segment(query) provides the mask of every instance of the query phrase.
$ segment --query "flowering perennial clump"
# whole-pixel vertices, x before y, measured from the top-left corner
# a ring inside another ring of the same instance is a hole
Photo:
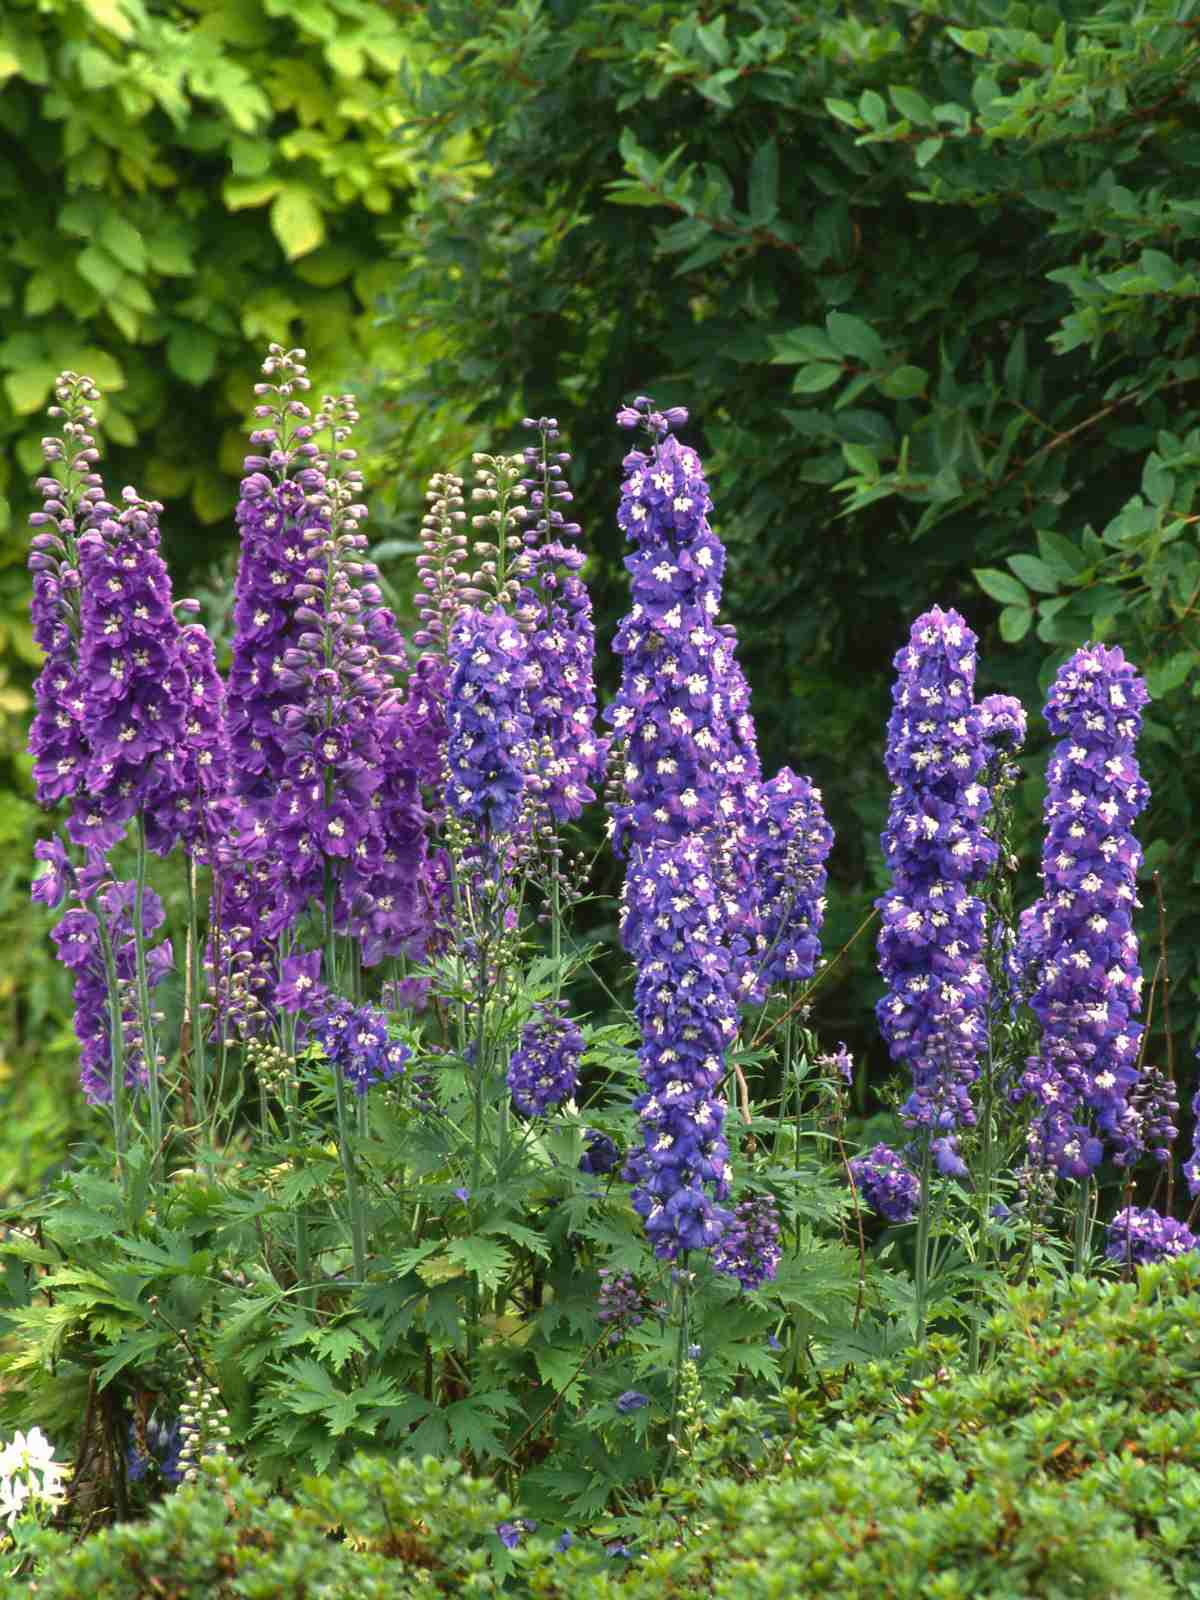
[[[507,1079],[514,1106],[523,1115],[538,1116],[573,1096],[578,1085],[578,1069],[584,1046],[583,1034],[574,1020],[562,1014],[562,1002],[557,1006],[543,1003],[522,1030],[519,1047],[512,1053]]]
[[[1178,1256],[1200,1247],[1200,1241],[1185,1224],[1152,1209],[1129,1206],[1118,1213],[1107,1226],[1105,1253],[1112,1260],[1137,1265]]]
[[[969,887],[993,866],[998,851],[982,825],[992,803],[982,777],[990,751],[973,697],[976,637],[958,613],[935,607],[914,622],[909,644],[896,655],[897,679],[887,737],[887,770],[894,786],[882,844],[894,886],[877,903],[882,918],[878,942],[880,966],[888,990],[876,1011],[893,1060],[909,1065],[914,1088],[902,1111],[909,1123],[946,1133],[975,1121],[970,1095],[985,1034],[989,981],[983,958],[984,905]]]
[[[1030,1059],[1020,1085],[1036,1107],[1029,1135],[1032,1164],[1066,1178],[1083,1179],[1098,1167],[1106,1146],[1117,1165],[1129,1165],[1145,1150],[1144,1120],[1131,1102],[1142,1029],[1136,1019],[1142,982],[1133,914],[1137,905],[1136,876],[1143,856],[1131,827],[1149,798],[1134,753],[1148,691],[1120,649],[1088,644],[1059,668],[1044,714],[1057,743],[1048,766],[1041,898],[1022,916],[1020,954],[1031,984],[1030,1004],[1043,1030],[1038,1054]]]
[[[851,1180],[869,1207],[892,1223],[903,1223],[912,1220],[920,1202],[920,1181],[899,1154],[883,1143],[876,1145],[871,1151],[851,1160],[849,1166]]]

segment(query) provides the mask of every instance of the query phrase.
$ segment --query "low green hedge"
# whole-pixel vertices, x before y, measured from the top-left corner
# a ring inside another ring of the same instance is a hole
[[[224,1481],[183,1489],[162,1503],[147,1521],[115,1527],[71,1549],[64,1534],[43,1535],[44,1575],[5,1591],[46,1600],[373,1600],[376,1596],[509,1594],[529,1600],[785,1600],[814,1595],[826,1600],[944,1600],[1200,1596],[1200,1260],[1188,1256],[1123,1284],[1074,1280],[1065,1291],[1023,1290],[987,1331],[998,1353],[980,1377],[934,1375],[912,1386],[880,1368],[867,1368],[808,1405],[793,1393],[772,1408],[745,1401],[685,1432],[673,1478],[608,1540],[582,1536],[565,1553],[534,1534],[510,1555],[495,1536],[497,1524],[517,1517],[494,1487],[430,1459],[420,1466],[365,1458],[334,1477],[305,1480],[290,1499],[269,1496],[230,1467]]]

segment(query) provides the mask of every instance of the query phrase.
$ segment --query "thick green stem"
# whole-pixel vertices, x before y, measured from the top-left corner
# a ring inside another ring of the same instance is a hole
[[[1079,1181],[1075,1220],[1073,1270],[1078,1274],[1084,1272],[1090,1251],[1090,1215],[1091,1185],[1092,1179],[1088,1177]]]
[[[354,1157],[352,1128],[342,1067],[337,1064],[334,1073],[339,1153],[346,1186],[350,1231],[356,1281],[362,1285],[366,1280],[366,1226]],[[324,892],[324,940],[328,982],[332,988],[336,983],[336,936],[334,926],[335,898],[335,880],[331,865],[326,861]]]

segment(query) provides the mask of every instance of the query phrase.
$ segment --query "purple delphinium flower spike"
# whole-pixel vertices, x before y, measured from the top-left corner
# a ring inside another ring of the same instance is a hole
[[[91,403],[101,398],[91,379],[65,371],[55,384],[56,403],[48,415],[61,420],[62,434],[41,440],[45,463],[61,474],[47,473],[35,481],[44,505],[29,518],[34,531],[28,563],[33,576],[31,614],[34,639],[47,657],[34,686],[35,709],[27,747],[34,759],[33,774],[37,803],[48,808],[77,794],[85,783],[90,747],[84,722],[83,684],[79,672],[80,603],[79,537],[101,527],[116,511],[106,500],[102,480],[94,468],[99,455],[95,439],[96,417]]]
[[[737,1011],[729,980],[730,957],[721,945],[719,895],[701,838],[692,836],[677,844],[657,843],[630,865],[622,913],[622,937],[627,948],[637,952],[636,1013],[643,1042],[640,1053],[645,1092],[634,1102],[642,1124],[643,1148],[630,1153],[623,1176],[634,1183],[633,1201],[657,1256],[670,1261],[689,1249],[710,1247],[720,1238],[729,1215],[713,1203],[728,1195],[730,1173],[718,1087],[724,1074],[725,1051],[737,1033]]]
[[[510,831],[517,822],[529,767],[528,751],[532,725],[525,698],[527,642],[518,625],[502,607],[488,612],[473,608],[460,613],[451,630],[450,646],[453,669],[448,702],[449,734],[447,752],[450,777],[448,804],[458,816],[484,830],[490,838]]]
[[[821,956],[820,933],[825,911],[826,860],[833,844],[833,833],[825,818],[819,790],[785,766],[762,787],[758,813],[747,828],[754,845],[755,902],[757,921],[756,951],[753,962],[756,993],[762,994],[773,984],[810,979]]]
[[[555,418],[525,419],[525,425],[538,431],[539,443],[527,447],[523,456],[532,476],[524,480],[531,519],[523,535],[529,579],[519,595],[517,613],[528,633],[527,702],[532,724],[531,737],[538,753],[536,779],[542,804],[556,822],[575,819],[596,796],[594,786],[603,775],[609,741],[595,735],[594,631],[590,595],[579,573],[584,561],[582,551],[562,541],[580,536],[579,524],[566,521],[557,504],[573,500],[563,472],[570,453],[549,448],[559,435]]]
[[[583,1036],[577,1024],[561,1013],[564,1002],[556,1006],[546,1003],[536,1008],[536,1014],[522,1029],[519,1047],[512,1053],[507,1079],[514,1106],[524,1116],[538,1116],[573,1096],[577,1087],[579,1062],[584,1048]]]
[[[781,1255],[779,1213],[771,1196],[757,1195],[741,1202],[735,1207],[733,1217],[712,1253],[713,1265],[721,1272],[738,1280],[744,1289],[753,1290],[775,1277]]]
[[[1130,1262],[1135,1265],[1176,1257],[1200,1247],[1200,1242],[1186,1225],[1153,1209],[1129,1206],[1117,1213],[1106,1229],[1105,1256],[1117,1262]]]
[[[78,873],[62,856],[38,853],[52,862],[52,873],[35,881],[33,896],[50,905],[51,884],[69,893],[74,903],[51,933],[61,961],[74,975],[75,1031],[80,1044],[80,1084],[90,1104],[108,1104],[113,1094],[112,1014],[116,1007],[123,1044],[126,1088],[135,1089],[145,1083],[144,1049],[135,997],[136,957],[133,926],[136,886],[133,882],[112,882],[104,859],[98,853]],[[151,989],[166,977],[171,967],[170,944],[163,944],[146,951],[146,982]],[[151,887],[143,887],[142,928],[147,940],[162,926],[165,914],[160,899]],[[108,971],[103,952],[101,922],[111,948],[117,984],[116,996],[110,992]]]
[[[1059,668],[1044,714],[1057,741],[1048,766],[1041,898],[1022,915],[1019,956],[1032,982],[1030,1004],[1043,1029],[1039,1053],[1030,1059],[1020,1087],[1037,1105],[1029,1137],[1032,1164],[1069,1179],[1084,1179],[1100,1164],[1106,1144],[1117,1165],[1130,1165],[1145,1148],[1145,1131],[1130,1098],[1138,1079],[1137,1057],[1143,1027],[1136,1021],[1141,989],[1138,942],[1133,926],[1137,872],[1143,856],[1131,827],[1150,797],[1136,762],[1136,743],[1148,694],[1144,683],[1119,649],[1087,644]]]
[[[181,782],[189,683],[180,655],[181,631],[172,603],[170,578],[158,548],[160,503],[143,501],[133,488],[123,490],[124,509],[78,539],[81,586],[79,661],[84,723],[91,751],[83,785],[67,828],[76,844],[107,849],[117,842],[130,819],[140,811],[171,807]],[[162,853],[174,847],[175,830],[156,828],[153,846]]]
[[[909,644],[896,655],[897,678],[887,739],[887,769],[893,788],[883,849],[894,887],[876,903],[883,917],[877,945],[887,991],[876,1011],[893,1060],[910,1066],[914,1088],[902,1111],[908,1123],[946,1134],[975,1120],[970,1095],[985,1034],[989,984],[983,957],[984,905],[969,887],[993,866],[998,849],[982,825],[992,802],[981,777],[989,755],[973,694],[976,637],[958,613],[935,607],[914,622]]]
[[[200,862],[212,865],[218,841],[226,836],[232,821],[230,794],[231,774],[225,711],[225,689],[215,664],[213,643],[203,626],[193,622],[180,629],[177,657],[186,677],[186,706],[173,793],[146,809],[147,844],[159,854],[167,854],[177,840]]]
[[[892,1223],[906,1223],[915,1216],[920,1201],[920,1181],[899,1155],[887,1145],[878,1144],[871,1151],[851,1160],[849,1166],[851,1180],[870,1208]]]

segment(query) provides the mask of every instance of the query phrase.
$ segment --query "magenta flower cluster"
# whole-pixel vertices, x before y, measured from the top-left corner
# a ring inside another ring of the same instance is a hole
[[[898,1153],[881,1142],[870,1151],[851,1160],[849,1166],[851,1181],[869,1208],[892,1223],[898,1224],[910,1221],[915,1216],[920,1200],[920,1181]]]
[[[537,1007],[535,1014],[523,1027],[518,1047],[510,1058],[507,1080],[514,1107],[524,1116],[539,1116],[574,1096],[578,1083],[579,1066],[584,1047],[583,1035],[578,1025],[563,1013],[563,1001],[556,1004],[546,1002]]]
[[[879,960],[887,991],[876,1007],[879,1023],[893,1059],[910,1067],[913,1089],[902,1111],[909,1123],[948,1135],[975,1120],[970,1094],[986,1032],[989,979],[983,959],[984,905],[970,887],[991,869],[997,850],[982,823],[992,804],[982,776],[990,753],[980,710],[973,701],[976,637],[958,613],[935,607],[914,622],[909,643],[895,656],[897,675],[887,736],[886,766],[893,788],[883,846],[893,888],[876,902],[881,915]]]
[[[1020,1085],[1036,1106],[1029,1138],[1032,1165],[1077,1180],[1096,1170],[1107,1148],[1117,1165],[1130,1165],[1145,1149],[1143,1118],[1130,1100],[1139,1076],[1137,1060],[1142,1028],[1137,1019],[1142,981],[1133,915],[1137,905],[1136,876],[1143,856],[1131,828],[1149,797],[1134,753],[1148,691],[1120,649],[1096,644],[1082,647],[1058,670],[1044,713],[1057,742],[1048,766],[1041,897],[1022,917],[1019,955],[1030,977],[1032,1008],[1043,1030],[1038,1054],[1030,1059]]]
[[[1172,1258],[1197,1249],[1200,1241],[1186,1225],[1153,1209],[1128,1206],[1116,1214],[1106,1228],[1105,1256],[1117,1262],[1129,1262],[1135,1265]]]

